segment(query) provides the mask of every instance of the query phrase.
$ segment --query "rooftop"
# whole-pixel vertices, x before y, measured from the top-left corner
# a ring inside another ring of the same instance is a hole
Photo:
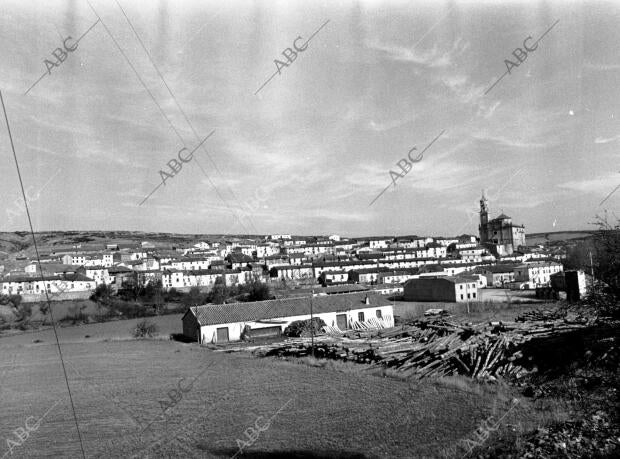
[[[212,325],[280,318],[306,315],[310,314],[311,306],[314,314],[334,312],[342,312],[354,309],[373,308],[392,305],[380,295],[369,293],[346,293],[333,295],[293,298],[285,298],[255,302],[237,303],[217,305],[208,305],[191,307],[186,314],[193,314],[197,318],[199,325]],[[369,300],[369,305],[365,304],[366,295]]]

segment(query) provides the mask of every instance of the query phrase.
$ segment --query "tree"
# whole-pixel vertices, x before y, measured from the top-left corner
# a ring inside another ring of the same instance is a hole
[[[249,294],[248,301],[261,301],[271,299],[272,297],[271,291],[269,285],[264,283],[259,280],[255,280],[249,284],[247,290]]]
[[[112,287],[104,283],[97,286],[94,291],[90,298],[91,300],[104,305],[108,305],[110,303],[112,294]]]
[[[597,217],[597,223],[598,229],[593,236],[593,266],[595,278],[603,282],[605,287],[599,288],[594,281],[593,288],[584,301],[585,305],[606,316],[620,318],[620,222],[611,225],[606,218]]]
[[[195,306],[203,304],[207,302],[208,295],[204,295],[201,291],[199,287],[195,286],[190,288],[189,292],[183,297],[182,302],[185,306]]]
[[[17,321],[24,321],[25,323],[29,320],[32,315],[32,309],[30,304],[28,303],[23,303],[16,305],[16,306],[18,313]]]
[[[141,289],[140,296],[142,296],[147,300],[151,300],[158,297],[162,292],[162,281],[158,279],[157,280],[151,281],[147,283],[147,284],[142,291]]]
[[[219,276],[216,280],[212,289],[209,293],[207,297],[208,302],[218,304],[223,304],[230,294],[230,290],[225,283],[224,276]]]
[[[575,246],[570,247],[567,249],[566,258],[563,263],[565,270],[583,270],[589,272],[590,262],[590,253],[594,254],[596,250],[593,239],[589,239],[587,240],[578,242]]]
[[[597,217],[596,223],[599,228],[593,236],[593,241],[595,249],[595,262],[594,267],[595,275],[609,286],[611,292],[616,298],[620,298],[620,220],[613,224],[609,223],[606,218]]]

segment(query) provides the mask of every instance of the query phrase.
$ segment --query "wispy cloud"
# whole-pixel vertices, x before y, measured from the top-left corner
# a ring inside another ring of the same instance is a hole
[[[368,123],[369,128],[374,131],[378,132],[382,132],[394,129],[408,123],[412,123],[416,119],[415,115],[414,117],[410,117],[403,119],[394,120],[390,121],[376,122],[374,120],[370,120]]]
[[[611,137],[609,138],[597,137],[594,141],[595,144],[604,144],[612,142],[618,140],[620,140],[620,135],[616,135],[618,136]]]
[[[563,183],[557,185],[558,187],[577,191],[601,194],[602,193],[608,193],[611,189],[617,185],[620,180],[620,174],[617,172],[606,175],[587,179],[570,181]]]
[[[597,64],[588,62],[585,64],[585,68],[592,70],[603,71],[617,70],[620,69],[620,64]]]
[[[538,142],[533,142],[522,139],[511,138],[504,136],[476,134],[471,135],[477,140],[486,141],[492,142],[500,145],[512,148],[538,148],[543,147],[547,144]]]
[[[435,45],[429,50],[423,51],[415,49],[415,45],[411,47],[407,47],[391,44],[386,44],[382,43],[377,40],[366,42],[366,46],[370,49],[382,52],[388,58],[395,61],[406,62],[431,68],[444,68],[454,66],[456,57],[462,54],[469,48],[469,44],[461,39],[457,39],[450,49],[442,50],[439,46]]]

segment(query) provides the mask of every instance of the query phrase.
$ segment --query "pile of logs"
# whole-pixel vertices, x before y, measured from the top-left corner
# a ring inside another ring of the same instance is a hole
[[[560,310],[544,310],[540,309],[526,312],[517,317],[516,320],[517,322],[536,321],[544,321],[560,319],[566,317],[566,311]]]
[[[376,330],[348,330],[344,332],[328,328],[329,333],[314,337],[314,347],[311,338],[298,338],[268,345],[244,348],[262,356],[298,357],[311,356],[369,364],[369,369],[389,369],[408,377],[424,378],[431,376],[442,376],[459,374],[482,379],[491,379],[498,376],[520,377],[528,372],[520,349],[523,343],[535,337],[550,336],[583,327],[584,323],[574,323],[558,319],[542,323],[514,322],[509,323],[497,322],[476,325],[455,323],[439,318],[425,318],[402,326]],[[533,320],[539,320],[537,314]]]

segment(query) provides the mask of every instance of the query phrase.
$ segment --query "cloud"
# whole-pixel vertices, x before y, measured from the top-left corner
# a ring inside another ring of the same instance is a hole
[[[597,137],[594,141],[595,144],[604,144],[612,142],[618,140],[620,140],[620,135],[615,136],[610,138]]]
[[[501,145],[508,147],[515,148],[538,148],[546,146],[546,143],[529,142],[522,140],[517,139],[513,139],[503,136],[498,136],[479,134],[472,134],[472,137],[478,140],[483,141],[489,141]]]
[[[469,44],[458,38],[449,50],[442,50],[435,44],[432,49],[425,51],[421,51],[415,50],[415,45],[410,48],[402,46],[381,43],[377,40],[366,42],[366,46],[371,49],[381,52],[392,60],[402,62],[407,62],[431,68],[445,68],[455,65],[455,59],[469,48]]]
[[[457,97],[458,101],[464,104],[477,103],[484,96],[484,87],[471,84],[468,77],[462,74],[452,74],[448,75],[442,75],[438,80],[445,86]]]
[[[382,122],[376,122],[373,120],[368,121],[368,127],[372,130],[378,132],[382,132],[390,130],[401,126],[408,123],[412,123],[416,117],[407,117],[409,118]]]
[[[616,70],[620,69],[620,64],[596,64],[588,62],[585,64],[585,68],[589,69],[590,70],[605,71]]]
[[[620,175],[617,173],[613,173],[608,175],[588,179],[571,181],[563,183],[557,185],[558,187],[587,193],[605,194],[609,193],[612,189],[620,183]]]

